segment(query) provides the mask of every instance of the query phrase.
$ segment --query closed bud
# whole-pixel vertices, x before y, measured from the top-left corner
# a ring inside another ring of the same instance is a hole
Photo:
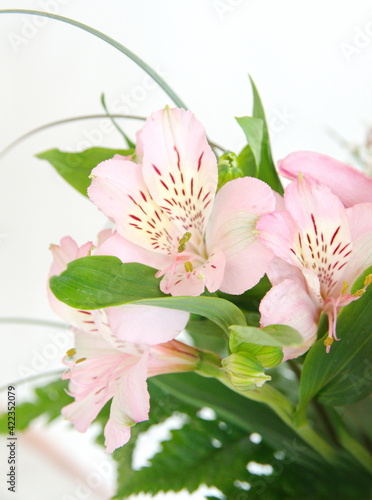
[[[238,353],[234,353],[222,360],[222,364],[223,370],[232,384],[238,391],[243,392],[256,389],[258,387],[260,387],[268,380],[272,378],[264,373],[264,369],[260,362],[251,354],[243,352]]]
[[[238,347],[237,352],[244,352],[252,355],[261,363],[264,368],[272,368],[279,365],[282,361],[283,357],[283,353],[282,349],[278,347],[268,346],[263,346],[251,343],[241,343]]]
[[[218,160],[218,190],[228,182],[234,179],[245,176],[242,171],[238,165],[237,160],[236,154],[232,152],[225,152]]]

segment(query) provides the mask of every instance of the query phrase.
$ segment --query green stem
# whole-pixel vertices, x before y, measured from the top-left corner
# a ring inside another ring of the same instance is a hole
[[[0,317],[0,324],[24,324],[40,326],[52,328],[57,328],[66,330],[68,327],[68,325],[64,323],[52,321],[33,318],[11,317]]]
[[[19,137],[0,152],[0,160],[15,147],[23,141],[37,133],[52,127],[72,122],[93,119],[100,119],[109,117],[105,114],[95,114],[91,115],[85,115],[76,117],[72,117],[60,120],[54,121],[36,128]],[[145,121],[147,117],[138,116],[134,115],[114,114],[110,114],[110,118],[130,119],[135,120]],[[208,139],[209,144],[212,148],[216,148],[223,152],[226,150],[223,147],[213,142]]]
[[[6,9],[0,10],[0,14],[24,14],[44,17],[49,18],[69,24],[92,34],[110,44],[128,57],[145,71],[148,75],[154,79],[178,107],[188,109],[181,99],[157,72],[151,68],[148,64],[127,48],[114,39],[91,27],[72,19],[52,13],[25,9]]]
[[[328,409],[332,416],[332,420],[335,424],[335,431],[340,442],[344,449],[350,453],[369,473],[372,473],[372,456],[350,433],[346,427],[340,416],[337,412],[330,408]]]
[[[14,386],[14,387],[43,378],[58,375],[59,377],[63,374],[63,370],[53,370],[53,371],[36,374],[29,377],[12,382],[0,387],[0,392],[8,390],[9,385],[10,386]]]
[[[126,142],[128,147],[131,149],[135,149],[136,146],[125,133],[120,127],[112,114],[110,113],[106,104],[104,92],[101,95],[101,103],[107,115],[107,116],[111,121],[114,126],[117,130],[122,136]]]
[[[301,426],[297,424],[295,408],[293,404],[280,392],[271,385],[265,383],[263,386],[252,391],[240,391],[235,388],[224,372],[220,367],[220,362],[212,359],[208,359],[208,366],[201,363],[197,370],[199,374],[209,377],[211,376],[217,378],[222,383],[232,390],[245,397],[252,400],[263,403],[270,407],[283,422],[287,425],[300,437],[309,445],[313,448],[328,462],[334,464],[339,460],[337,454],[331,445],[313,429],[309,425],[307,420],[302,419]],[[206,367],[207,369],[203,372]]]
[[[295,416],[295,409],[291,402],[280,392],[270,385],[266,384],[259,388],[253,391],[247,391],[243,393],[238,391],[226,380],[219,379],[226,385],[248,399],[264,403],[272,409],[283,422],[287,425],[300,437],[309,445],[314,449],[328,462],[334,464],[338,462],[338,457],[336,452],[330,444],[313,429],[309,425],[307,421],[301,423],[301,425],[296,425]]]
[[[37,133],[52,127],[72,122],[77,121],[92,119],[98,119],[107,118],[107,114],[94,114],[92,115],[85,115],[76,117],[72,117],[60,120],[55,121],[41,126],[34,129],[21,136],[11,143],[4,149],[0,153],[0,160],[11,150],[20,143],[30,137]],[[145,121],[146,119],[145,117],[132,115],[112,114],[111,117],[114,118],[118,118],[138,120]]]

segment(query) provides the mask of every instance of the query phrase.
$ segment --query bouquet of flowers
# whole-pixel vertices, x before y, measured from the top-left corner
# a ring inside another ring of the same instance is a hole
[[[122,132],[126,144],[115,149],[93,148],[75,154],[52,149],[37,156],[48,161],[71,186],[90,199],[107,217],[109,226],[86,242],[64,236],[58,244],[52,244],[48,294],[51,307],[73,330],[75,339],[62,362],[66,367],[61,379],[49,384],[59,396],[49,400],[47,389],[41,390],[24,427],[42,413],[55,418],[61,413],[82,433],[96,420],[103,430],[98,440],[118,463],[117,499],[141,492],[195,490],[203,483],[219,492],[208,498],[323,499],[332,497],[342,499],[368,499],[372,465],[370,428],[356,415],[368,412],[368,395],[371,390],[370,368],[372,307],[372,179],[362,172],[325,155],[312,152],[293,152],[274,166],[263,105],[252,80],[254,103],[252,116],[237,117],[237,125],[244,133],[248,143],[241,152],[228,151],[209,140],[201,123],[157,73],[127,49],[101,33],[61,16],[36,12],[78,26],[104,39],[136,61],[168,94],[173,103],[151,114],[137,132],[135,142]],[[175,414],[185,416],[181,428],[174,430],[147,467],[134,471],[131,466],[136,440],[151,427]],[[119,126],[103,102],[108,116]]]

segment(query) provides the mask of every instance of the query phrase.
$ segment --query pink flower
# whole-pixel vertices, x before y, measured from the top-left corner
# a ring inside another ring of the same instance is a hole
[[[153,345],[168,341],[176,337],[186,326],[190,315],[186,312],[157,307],[133,305],[127,305],[112,307],[106,309],[110,326],[119,338],[129,342]],[[66,269],[68,262],[90,254],[95,247],[90,241],[79,248],[75,241],[71,237],[66,237],[61,240],[60,245],[50,245],[54,257],[49,276],[59,274]],[[52,293],[48,286],[48,294],[50,303],[53,310],[70,325],[85,330],[92,318],[87,318],[87,311],[81,311],[74,309],[59,301]],[[111,236],[111,230],[101,231],[98,240],[98,244],[103,245],[105,240]]]
[[[227,293],[239,294],[255,285],[264,274],[273,253],[258,240],[254,232],[258,218],[264,213],[274,210],[275,198],[269,186],[259,180],[252,178],[237,179],[227,183],[215,197],[217,182],[217,166],[216,159],[207,142],[204,129],[191,112],[180,109],[167,108],[151,115],[138,136],[140,153],[137,158],[141,165],[122,159],[113,159],[102,162],[92,172],[93,180],[88,192],[91,199],[116,225],[117,233],[99,249],[99,253],[117,256],[126,262],[130,261],[139,262],[158,269],[157,277],[162,277],[161,286],[162,291],[176,295],[199,295],[207,288],[211,293],[219,289]]]
[[[278,168],[280,173],[284,176],[290,179],[296,179],[300,173],[329,187],[332,191],[342,202],[347,208],[359,203],[371,202],[372,198],[372,178],[361,172],[339,161],[325,155],[313,152],[296,152],[289,155],[278,163]]]
[[[62,378],[70,380],[69,391],[76,400],[62,410],[63,415],[71,421],[78,431],[85,432],[89,425],[96,417],[105,404],[112,398],[110,417],[105,427],[106,451],[110,452],[126,443],[130,437],[130,427],[136,423],[148,419],[149,407],[149,397],[146,380],[150,376],[166,373],[195,370],[199,361],[198,350],[175,340],[160,345],[152,346],[141,344],[143,338],[151,343],[160,338],[172,338],[182,330],[187,322],[189,314],[183,312],[157,308],[125,306],[93,311],[76,310],[57,300],[48,288],[49,301],[56,313],[74,327],[75,339],[75,347],[67,352],[65,363],[69,368]],[[51,268],[50,275],[58,274],[65,270],[69,261],[89,255],[94,246],[90,241],[80,248],[71,237],[64,237],[59,245],[50,245],[54,258]],[[111,231],[104,231],[99,234],[99,243],[111,235]],[[111,318],[120,335],[118,336],[108,324]],[[136,343],[123,341],[120,337],[138,339]]]
[[[372,264],[372,203],[361,203],[346,209],[337,196],[327,187],[301,175],[285,189],[284,200],[286,211],[277,211],[263,216],[257,226],[260,240],[266,244],[278,258],[272,262],[268,275],[274,285],[261,302],[262,326],[276,322],[281,314],[280,322],[297,328],[304,337],[303,353],[315,339],[316,324],[321,311],[327,314],[329,319],[329,334],[325,343],[328,353],[334,338],[338,340],[336,333],[336,318],[341,308],[358,298],[363,290],[353,295],[347,292],[348,286],[353,284],[357,277]],[[299,355],[298,351],[287,351],[287,358]]]
[[[78,431],[85,432],[90,424],[97,416],[105,404],[112,399],[109,418],[104,429],[106,451],[110,453],[130,440],[130,428],[136,423],[148,419],[149,409],[149,396],[146,382],[147,378],[157,374],[195,370],[199,359],[198,350],[175,340],[156,346],[148,346],[121,341],[113,333],[108,325],[105,310],[87,312],[86,330],[75,329],[75,347],[67,352],[65,363],[69,368],[62,378],[70,380],[69,393],[76,400],[61,410],[63,415],[70,420]]]

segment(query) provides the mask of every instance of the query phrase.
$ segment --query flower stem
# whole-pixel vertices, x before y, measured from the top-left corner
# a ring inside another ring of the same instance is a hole
[[[29,377],[12,382],[0,387],[0,392],[5,391],[7,390],[9,386],[13,386],[15,387],[20,385],[23,384],[37,380],[41,378],[54,376],[57,375],[60,377],[63,373],[64,370],[53,370],[53,371],[36,374]]]
[[[220,380],[226,385],[248,399],[264,403],[272,409],[283,422],[287,425],[300,437],[309,445],[314,449],[328,462],[334,464],[338,463],[338,457],[336,452],[332,446],[321,436],[313,429],[309,425],[307,421],[302,421],[300,425],[296,424],[295,413],[295,409],[291,402],[280,392],[270,385],[265,384],[261,387],[253,391],[238,392],[227,380]]]
[[[346,427],[339,414],[333,409],[329,408],[330,413],[331,411],[332,420],[335,424],[335,431],[338,439],[344,449],[350,453],[357,461],[361,465],[370,473],[372,473],[372,456],[367,449],[362,446],[350,433]]]
[[[40,319],[34,318],[10,317],[0,317],[0,324],[24,324],[40,326],[52,328],[64,329],[64,330],[68,329],[68,325],[64,323],[59,322]]]

